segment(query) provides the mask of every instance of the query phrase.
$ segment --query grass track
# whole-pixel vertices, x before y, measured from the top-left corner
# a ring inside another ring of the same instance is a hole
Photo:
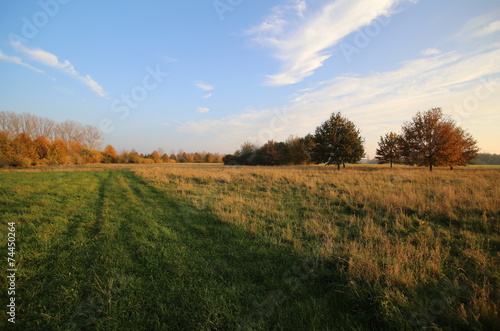
[[[0,207],[2,211],[2,227],[11,220],[17,223],[17,291],[18,311],[16,328],[20,330],[49,330],[54,329],[77,330],[109,330],[254,329],[321,329],[377,325],[372,316],[366,316],[352,308],[344,294],[333,291],[324,293],[320,275],[315,274],[316,261],[299,255],[288,246],[275,244],[219,219],[206,210],[197,209],[189,203],[154,187],[132,173],[124,171],[98,171],[92,172],[0,173]],[[7,302],[5,278],[2,278],[1,302]],[[7,319],[1,318],[0,329],[4,329]],[[0,314],[6,316],[3,304]],[[1,247],[6,247],[3,237]]]

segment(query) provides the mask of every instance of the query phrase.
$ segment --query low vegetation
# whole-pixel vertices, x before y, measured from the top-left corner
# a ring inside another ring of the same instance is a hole
[[[126,329],[130,328],[169,329],[301,329],[499,329],[500,271],[497,264],[500,250],[500,173],[497,169],[458,169],[453,172],[437,169],[433,172],[403,167],[354,166],[340,172],[328,167],[232,167],[176,164],[157,166],[134,166],[129,169],[104,167],[101,171],[0,173],[0,205],[4,213],[4,222],[15,221],[18,227],[20,329]]]

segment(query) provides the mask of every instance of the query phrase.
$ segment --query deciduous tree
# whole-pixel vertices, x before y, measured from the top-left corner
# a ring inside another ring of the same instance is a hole
[[[478,151],[477,144],[472,136],[456,125],[455,121],[444,115],[441,108],[434,108],[424,112],[419,112],[414,116],[412,121],[404,124],[402,128],[403,148],[403,156],[406,163],[429,167],[430,171],[436,166],[450,166],[467,164],[470,160],[476,156]]]
[[[401,138],[397,133],[391,132],[385,135],[380,137],[379,146],[376,151],[376,155],[375,157],[378,161],[379,164],[390,163],[390,166],[392,169],[393,163],[399,163],[401,160]]]

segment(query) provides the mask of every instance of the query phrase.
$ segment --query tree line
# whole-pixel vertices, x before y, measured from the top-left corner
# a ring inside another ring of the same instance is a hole
[[[302,165],[315,163],[316,164],[336,164],[339,170],[341,165],[345,166],[346,163],[355,163],[360,161],[363,157],[365,153],[364,146],[364,140],[361,136],[360,131],[353,122],[343,116],[338,112],[331,115],[327,120],[317,127],[314,134],[309,134],[304,137],[291,137],[284,142],[269,141],[261,147],[249,142],[245,142],[233,155],[226,155],[223,159],[224,164],[229,165]]]
[[[148,154],[140,154],[134,150],[117,153],[113,146],[107,145],[101,152],[100,148],[103,137],[99,129],[90,125],[83,125],[74,121],[66,121],[58,123],[50,119],[26,113],[19,114],[14,112],[0,111],[0,167],[11,166],[27,167],[32,166],[81,164],[104,163],[172,163],[176,162],[203,163],[222,163],[222,155],[215,153],[187,153],[181,150],[176,154],[172,152],[169,156],[160,149]]]
[[[376,158],[379,163],[399,163],[417,166],[427,166],[432,172],[433,166],[449,166],[452,170],[454,166],[465,165],[475,158],[479,150],[476,140],[451,119],[443,114],[441,108],[434,108],[424,112],[420,112],[409,122],[404,123],[401,134],[391,132],[380,138]],[[348,163],[357,163],[365,156],[364,141],[359,130],[352,121],[344,117],[338,112],[331,115],[327,120],[317,127],[314,134],[309,134],[304,137],[291,137],[284,142],[269,141],[260,147],[247,141],[233,154],[227,155],[222,159],[225,165],[277,165],[336,164],[338,169]]]
[[[498,154],[483,153],[479,153],[471,162],[472,164],[481,165],[500,165],[500,155]]]
[[[103,137],[99,129],[73,121],[58,123],[52,120],[26,113],[20,114],[10,112],[0,111],[0,166],[66,165],[71,164],[106,163],[223,163],[227,165],[279,165],[334,164],[339,169],[347,163],[358,163],[365,155],[364,140],[355,124],[340,113],[334,113],[316,128],[315,132],[302,137],[292,136],[283,142],[269,141],[261,147],[247,141],[233,154],[223,156],[217,153],[188,153],[181,151],[169,155],[159,149],[149,154],[141,154],[134,150],[117,153],[113,146],[107,145],[101,152],[100,148]],[[418,112],[410,122],[403,123],[400,133],[391,132],[381,137],[378,145],[376,157],[379,163],[402,164],[421,166],[427,166],[432,172],[433,166],[446,166],[451,167],[467,164],[478,155],[479,149],[474,138],[443,113],[440,108],[434,108],[424,112]]]

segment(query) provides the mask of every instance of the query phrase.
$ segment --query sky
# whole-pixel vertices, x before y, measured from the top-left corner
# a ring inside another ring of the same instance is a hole
[[[333,113],[339,112],[356,124],[365,140],[366,155],[373,159],[379,138],[390,131],[399,132],[402,124],[410,120],[417,112],[439,107],[476,138],[483,153],[500,153],[500,0],[189,0],[104,1],[54,0],[26,1],[4,0],[0,2],[0,110],[31,113],[58,121],[72,120],[96,126],[104,132],[103,145],[112,144],[118,151],[135,149],[147,154],[160,147],[168,153],[180,150],[232,153],[246,140],[261,145],[269,140],[282,141],[291,135],[302,136],[312,132]]]

